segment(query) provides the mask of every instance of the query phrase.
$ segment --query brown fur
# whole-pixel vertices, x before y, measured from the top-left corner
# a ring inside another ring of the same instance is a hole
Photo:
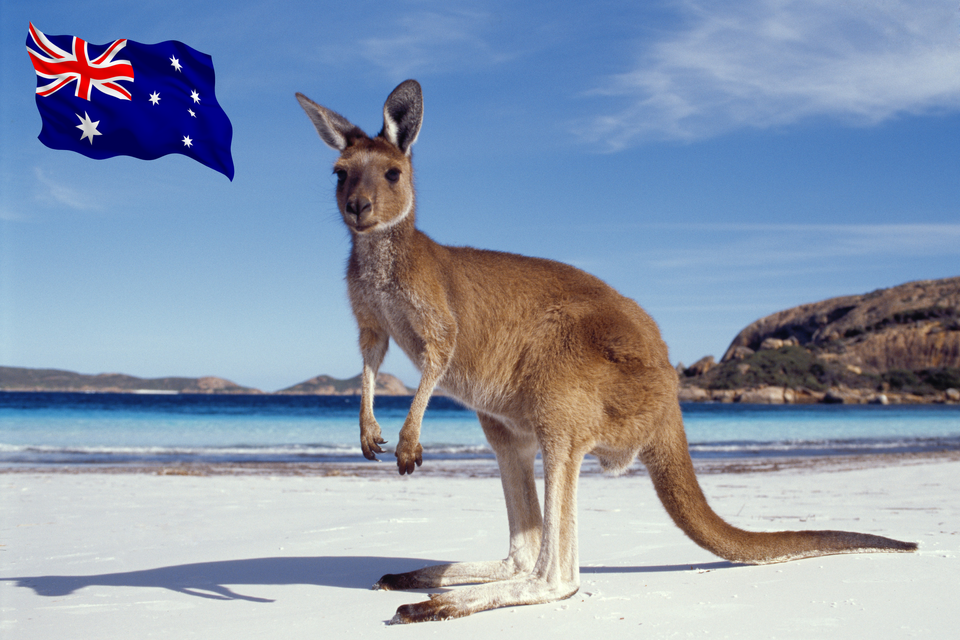
[[[423,373],[395,451],[399,472],[410,474],[423,462],[418,432],[428,400],[437,386],[477,411],[482,428],[498,459],[511,532],[509,554],[503,561],[439,565],[400,575],[384,575],[375,587],[385,589],[426,588],[471,583],[485,583],[433,596],[429,600],[399,608],[394,623],[453,618],[496,607],[547,602],[572,596],[579,588],[576,515],[577,481],[583,456],[593,453],[608,472],[622,471],[639,456],[648,469],[659,497],[672,519],[697,544],[724,558],[743,563],[776,562],[810,556],[863,551],[912,551],[917,545],[865,534],[825,531],[750,533],[729,525],[712,511],[699,487],[688,452],[677,395],[677,378],[655,322],[636,304],[591,275],[559,262],[437,244],[415,227],[415,197],[410,149],[419,132],[422,116],[421,86],[410,79],[396,88],[384,106],[384,130],[372,140],[339,115],[296,94],[324,141],[342,153],[333,167],[338,176],[337,202],[353,241],[346,277],[363,355],[361,445],[365,456],[373,460],[384,442],[372,409],[375,376],[392,338]],[[545,476],[545,503],[542,516],[534,480],[534,458],[541,451]]]

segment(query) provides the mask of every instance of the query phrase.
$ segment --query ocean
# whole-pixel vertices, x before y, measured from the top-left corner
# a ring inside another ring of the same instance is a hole
[[[361,462],[358,421],[359,396],[164,395],[0,392],[0,466],[177,464],[184,463],[234,463]],[[924,405],[920,406],[684,404],[684,421],[693,458],[797,457],[960,450],[960,405]],[[421,437],[425,460],[494,459],[474,413],[447,398],[433,398],[424,419]],[[410,397],[377,397],[375,410],[390,452],[410,405]]]

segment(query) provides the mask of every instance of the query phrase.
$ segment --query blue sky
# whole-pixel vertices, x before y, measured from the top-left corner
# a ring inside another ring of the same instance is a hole
[[[323,373],[347,378],[360,372],[360,361],[342,273],[350,241],[333,204],[332,152],[322,144],[292,95],[298,90],[376,134],[384,98],[397,83],[412,76],[424,85],[425,121],[415,150],[419,226],[439,242],[510,251],[570,262],[599,276],[644,306],[659,323],[674,362],[721,354],[738,331],[757,318],[801,303],[960,273],[960,17],[956,0],[903,2],[816,1],[556,2],[253,2],[153,2],[0,2],[0,364],[156,377],[213,375],[272,391]],[[125,157],[99,161],[42,146],[34,94],[36,79],[24,46],[30,20],[47,35],[72,34],[99,45],[121,37],[145,43],[178,39],[214,57],[218,99],[234,125],[235,181],[180,155],[147,162]],[[395,348],[383,368],[414,385],[418,374]]]

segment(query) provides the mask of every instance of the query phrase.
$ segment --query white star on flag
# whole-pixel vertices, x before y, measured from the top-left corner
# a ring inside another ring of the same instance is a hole
[[[171,65],[179,72],[181,69],[181,65],[178,59],[174,56],[173,55],[170,59],[171,61]]]
[[[188,136],[184,136],[183,140],[183,144],[188,148],[192,147],[192,139]]]
[[[81,124],[76,126],[76,128],[81,129],[83,133],[80,139],[81,140],[88,138],[91,145],[93,144],[93,139],[95,135],[103,135],[96,129],[100,121],[91,121],[86,111],[83,118],[78,115],[80,114],[75,114],[80,120]]]
[[[160,99],[158,92],[153,92],[150,96],[149,100],[153,105],[157,105],[159,103]]]
[[[192,98],[195,103],[199,103],[200,101],[199,93],[195,90],[194,89],[191,93],[190,97]]]

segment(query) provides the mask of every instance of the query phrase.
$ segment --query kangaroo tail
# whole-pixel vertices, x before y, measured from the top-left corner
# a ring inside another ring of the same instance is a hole
[[[675,523],[699,546],[727,560],[750,564],[774,563],[803,558],[845,553],[884,552],[911,552],[917,549],[917,543],[903,542],[876,535],[839,531],[805,531],[749,532],[728,524],[711,509],[698,483],[689,453],[678,406],[674,414],[669,418],[662,435],[641,457],[647,467],[660,500]]]

